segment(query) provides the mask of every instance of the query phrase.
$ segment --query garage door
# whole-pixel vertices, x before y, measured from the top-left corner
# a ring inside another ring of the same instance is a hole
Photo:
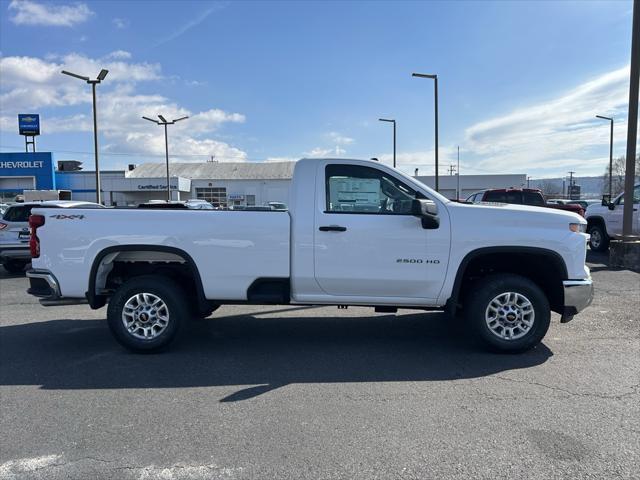
[[[18,191],[22,192],[22,190],[27,189],[35,189],[35,177],[0,177],[0,190],[7,190]]]

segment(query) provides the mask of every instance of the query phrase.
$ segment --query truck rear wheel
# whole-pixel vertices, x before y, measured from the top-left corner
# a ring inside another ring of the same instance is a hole
[[[109,303],[107,317],[109,327],[118,342],[125,347],[136,352],[148,352],[160,350],[170,344],[175,338],[181,326],[189,317],[190,312],[182,289],[169,278],[145,275],[134,278],[126,282],[114,293]]]
[[[497,274],[479,280],[469,297],[467,308],[469,321],[483,342],[493,350],[509,353],[516,353],[525,351],[539,344],[549,328],[550,320],[550,308],[549,303],[544,293],[533,281],[521,276],[510,274]]]

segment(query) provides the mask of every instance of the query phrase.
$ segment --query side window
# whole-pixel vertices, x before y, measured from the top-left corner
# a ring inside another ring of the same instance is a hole
[[[354,165],[327,165],[325,172],[326,194],[326,213],[342,213],[411,214],[412,202],[416,197],[416,192],[394,177],[374,168]]]
[[[633,204],[640,203],[640,186],[636,186],[634,189],[633,198]],[[621,194],[616,204],[619,205],[624,205],[624,194]]]

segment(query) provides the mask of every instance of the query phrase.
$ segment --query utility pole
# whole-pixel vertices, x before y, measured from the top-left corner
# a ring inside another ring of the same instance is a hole
[[[456,166],[452,164],[450,164],[449,169],[449,174],[451,177],[456,170]]]
[[[623,239],[629,240],[632,234],[634,183],[635,173],[637,129],[640,74],[640,0],[634,0],[633,9],[632,37],[631,56],[628,119],[625,179],[625,184],[623,218]]]
[[[573,174],[576,172],[574,171],[569,171],[570,178],[569,179],[568,195],[567,195],[569,199],[572,199],[573,195]]]

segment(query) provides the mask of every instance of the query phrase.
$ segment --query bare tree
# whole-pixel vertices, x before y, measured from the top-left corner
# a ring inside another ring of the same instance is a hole
[[[624,190],[625,176],[625,169],[626,157],[624,156],[613,159],[612,178],[612,196],[616,196]],[[606,166],[602,179],[602,194],[609,194],[609,168]],[[640,155],[638,155],[636,159],[635,177],[640,177]]]
[[[549,179],[543,179],[541,182],[540,187],[544,195],[548,197],[550,196],[554,196],[558,195],[562,193],[562,188],[560,184],[556,181]]]

